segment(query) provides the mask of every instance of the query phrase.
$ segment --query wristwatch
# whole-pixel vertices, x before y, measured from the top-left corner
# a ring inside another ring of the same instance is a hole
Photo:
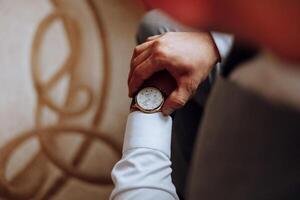
[[[159,112],[163,106],[164,100],[165,99],[163,94],[158,88],[152,87],[146,87],[142,89],[141,89],[133,99],[131,105],[131,111],[138,110],[145,113],[152,113]]]

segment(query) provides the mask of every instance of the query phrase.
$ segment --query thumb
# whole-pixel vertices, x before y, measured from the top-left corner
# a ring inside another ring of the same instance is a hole
[[[177,109],[183,107],[188,100],[190,95],[186,89],[182,87],[178,87],[177,89],[172,92],[166,100],[163,106],[162,111],[164,115],[169,115]]]

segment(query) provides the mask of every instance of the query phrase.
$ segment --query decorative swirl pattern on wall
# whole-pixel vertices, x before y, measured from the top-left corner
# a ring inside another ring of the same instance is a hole
[[[106,35],[103,24],[92,0],[85,0],[92,12],[94,18],[97,23],[98,33],[101,40],[101,46],[103,53],[103,58],[102,65],[103,73],[100,88],[100,99],[98,100],[97,109],[93,117],[89,127],[83,127],[76,125],[65,125],[62,121],[67,118],[77,117],[85,113],[90,109],[94,99],[93,91],[87,86],[83,85],[78,86],[74,84],[74,67],[78,61],[81,50],[80,39],[80,28],[75,20],[72,18],[60,7],[59,0],[52,0],[55,9],[52,13],[42,20],[38,26],[33,40],[31,56],[32,75],[34,87],[37,97],[37,103],[35,117],[35,127],[31,130],[24,132],[9,142],[0,149],[0,197],[8,199],[49,199],[59,192],[64,185],[72,178],[92,184],[104,185],[111,184],[110,174],[98,176],[91,175],[83,171],[79,170],[79,166],[86,155],[92,143],[96,141],[106,144],[119,157],[121,150],[118,144],[104,133],[100,132],[98,128],[102,121],[106,103],[110,80],[110,69],[109,52]],[[41,74],[39,64],[40,50],[45,34],[52,23],[57,20],[61,20],[69,43],[70,53],[60,68],[48,80],[43,82],[40,78]],[[6,178],[7,164],[12,156],[19,147],[30,139],[36,139],[39,143],[40,149],[31,159],[26,166],[9,182]],[[59,157],[53,148],[56,137],[63,134],[78,134],[84,137],[70,164]],[[49,92],[64,76],[69,76],[69,88],[64,106],[57,105],[50,97]],[[58,124],[51,126],[44,126],[41,121],[42,117],[42,110],[47,107],[58,116]],[[61,175],[44,191],[42,190],[47,180],[49,170],[47,166],[49,162],[62,171]],[[79,92],[85,93],[86,100],[81,106],[72,107],[69,102],[76,97]],[[30,178],[33,182],[29,185],[18,187],[18,179]],[[30,171],[35,171],[29,175],[28,175]]]

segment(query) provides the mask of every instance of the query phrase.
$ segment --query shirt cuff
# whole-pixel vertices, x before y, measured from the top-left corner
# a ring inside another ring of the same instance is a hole
[[[131,149],[136,148],[148,148],[160,151],[165,154],[170,158],[171,139],[172,125],[172,118],[169,116],[164,116],[161,112],[149,114],[143,113],[139,111],[136,111],[129,114],[127,121],[126,129],[125,133],[123,149],[123,153]]]
[[[211,34],[213,38],[218,50],[222,61],[227,57],[233,45],[234,38],[233,35],[229,34],[222,33],[216,32],[211,32]]]

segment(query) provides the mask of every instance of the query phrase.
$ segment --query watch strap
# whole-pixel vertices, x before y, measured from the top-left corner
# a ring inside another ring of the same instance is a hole
[[[139,111],[141,110],[136,106],[135,98],[132,98],[132,100],[130,106],[130,112]]]

